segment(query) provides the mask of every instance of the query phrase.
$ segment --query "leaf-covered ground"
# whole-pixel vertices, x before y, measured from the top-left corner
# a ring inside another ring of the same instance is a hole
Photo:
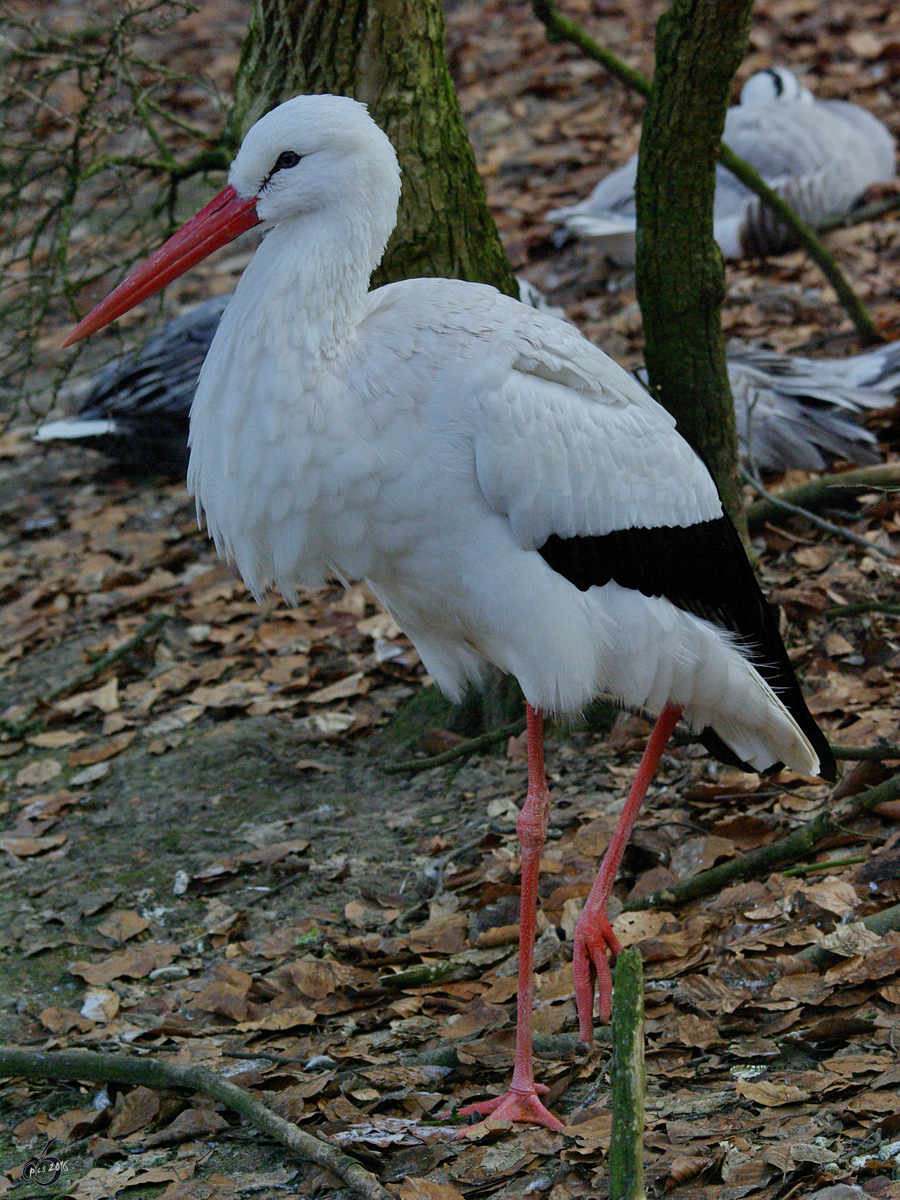
[[[441,713],[411,734],[398,716],[427,684],[413,648],[362,588],[315,593],[291,611],[275,600],[258,607],[197,531],[192,503],[180,483],[125,481],[87,451],[33,446],[24,425],[0,441],[0,804],[4,866],[0,887],[0,1039],[33,1050],[85,1047],[208,1066],[246,1087],[282,1115],[349,1148],[401,1199],[605,1197],[609,1138],[608,1039],[602,1029],[589,1057],[577,1052],[569,963],[571,931],[635,769],[646,727],[630,716],[608,733],[556,730],[548,748],[554,805],[543,867],[536,1009],[541,1076],[567,1131],[470,1129],[458,1140],[439,1113],[500,1090],[509,1076],[514,1015],[517,857],[514,823],[526,776],[522,742],[407,777],[383,768],[455,744]],[[648,1193],[686,1198],[806,1196],[839,1181],[886,1199],[900,1194],[900,934],[870,934],[858,922],[900,900],[900,810],[895,800],[848,822],[816,854],[671,911],[629,910],[615,919],[622,942],[641,944],[646,981],[648,1094],[645,1157]],[[641,104],[568,47],[549,47],[526,5],[459,3],[449,11],[451,61],[494,211],[514,262],[623,362],[640,355],[635,293],[585,246],[553,247],[542,213],[587,191],[603,169],[635,149]],[[341,1196],[341,1188],[202,1097],[132,1088],[18,1082],[1,1092],[0,1194],[53,1194],[20,1178],[24,1163],[50,1140],[68,1168],[57,1184],[69,1197]],[[758,537],[759,567],[816,715],[835,741],[859,746],[898,740],[900,655],[895,614],[840,607],[897,603],[898,500],[875,491],[842,498],[836,520],[874,544],[869,550],[791,519]],[[616,906],[772,843],[822,811],[843,813],[832,792],[787,774],[765,781],[717,766],[685,743],[668,753],[625,861]],[[748,73],[771,62],[798,65],[818,94],[857,99],[898,130],[900,15],[886,0],[862,5],[786,0],[757,6]],[[812,267],[798,254],[728,271],[727,331],[784,349],[853,351],[849,324]],[[893,216],[829,236],[829,243],[889,337],[899,331],[900,220]],[[173,58],[229,87],[243,6],[210,5],[165,35]],[[633,65],[652,70],[650,9],[574,3],[566,8]],[[235,258],[185,282],[182,300],[232,286]],[[846,763],[844,793],[860,792],[892,769]],[[78,23],[73,9],[41,4],[42,13]],[[889,458],[896,430],[888,416],[879,428]],[[804,951],[828,949],[824,966]]]

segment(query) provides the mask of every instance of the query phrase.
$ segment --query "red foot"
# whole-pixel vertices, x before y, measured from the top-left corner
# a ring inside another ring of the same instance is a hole
[[[593,1036],[593,1017],[595,984],[598,1000],[598,1017],[605,1024],[610,1018],[612,990],[612,979],[610,965],[623,948],[611,929],[604,907],[595,914],[585,907],[576,925],[574,935],[573,976],[581,1042],[589,1046]]]
[[[548,1090],[545,1086],[537,1084],[532,1091],[524,1092],[511,1089],[502,1096],[489,1100],[465,1106],[457,1111],[458,1115],[467,1116],[476,1114],[515,1121],[539,1124],[557,1132],[565,1128],[564,1124],[545,1107],[539,1098],[538,1093],[545,1094]],[[462,1130],[459,1136],[465,1136]]]

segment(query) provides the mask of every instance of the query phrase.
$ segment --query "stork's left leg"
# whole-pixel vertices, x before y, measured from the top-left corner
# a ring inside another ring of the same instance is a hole
[[[625,848],[630,836],[647,789],[682,711],[680,706],[668,703],[658,718],[643,756],[633,785],[606,852],[599,872],[574,931],[573,975],[581,1041],[588,1046],[592,1040],[595,983],[598,996],[598,1013],[602,1023],[610,1019],[612,983],[610,963],[622,949],[612,930],[607,914],[607,904]]]
[[[521,882],[516,1044],[513,1077],[508,1091],[501,1097],[467,1106],[459,1110],[462,1115],[479,1114],[539,1124],[559,1131],[565,1127],[542,1103],[539,1097],[549,1089],[534,1082],[532,1041],[533,974],[537,900],[541,853],[546,836],[550,799],[544,769],[542,713],[527,705],[527,724],[529,781],[527,799],[516,821],[521,848]]]

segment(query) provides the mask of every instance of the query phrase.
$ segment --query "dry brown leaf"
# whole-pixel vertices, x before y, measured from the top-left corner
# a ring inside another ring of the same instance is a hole
[[[762,1080],[748,1080],[739,1078],[736,1082],[736,1091],[738,1096],[765,1107],[776,1107],[798,1103],[811,1098],[811,1093],[792,1084],[785,1084]]]
[[[128,730],[93,745],[76,750],[69,755],[68,766],[73,767],[85,766],[105,761],[119,754],[129,746],[136,736],[136,730]]]
[[[463,949],[468,921],[467,916],[463,913],[453,913],[438,917],[411,931],[409,935],[411,950],[415,953],[434,953],[453,954]]]
[[[668,1192],[673,1189],[679,1187],[693,1179],[712,1164],[712,1160],[707,1156],[695,1156],[677,1155],[672,1161],[669,1168],[669,1173],[664,1186],[664,1191]]]
[[[590,1155],[595,1153],[599,1150],[609,1151],[612,1127],[612,1112],[607,1110],[585,1121],[565,1127],[565,1135],[576,1139],[577,1154],[582,1155]]]
[[[843,919],[859,905],[860,901],[855,889],[846,881],[830,876],[825,879],[811,884],[803,884],[799,890],[806,897],[821,908],[834,913]]]
[[[485,1002],[480,996],[466,1006],[464,1011],[448,1019],[437,1032],[441,1038],[463,1039],[471,1038],[491,1030],[500,1028],[508,1022],[509,1016],[505,1009]]]
[[[363,672],[357,672],[321,689],[308,693],[305,698],[308,703],[319,704],[326,704],[338,700],[366,694],[369,689],[369,681]]]
[[[159,1145],[187,1141],[213,1133],[217,1133],[229,1127],[229,1122],[224,1116],[210,1109],[188,1109],[181,1113],[167,1126],[157,1133],[146,1136],[142,1141],[145,1146]]]
[[[49,1142],[54,1141],[64,1144],[86,1136],[99,1125],[105,1124],[106,1114],[93,1108],[67,1110],[51,1120],[44,1112],[29,1118],[13,1129],[14,1136],[20,1141],[29,1141],[35,1137],[40,1137]]]
[[[45,758],[29,763],[18,771],[15,777],[16,787],[30,787],[39,786],[47,783],[62,773],[63,767],[59,761],[49,758]]]
[[[735,844],[730,839],[721,837],[699,837],[685,840],[673,854],[669,866],[678,879],[688,878],[715,865],[721,859],[734,857],[736,850]]]
[[[124,977],[137,978],[144,978],[152,971],[169,965],[180,952],[180,945],[173,943],[149,944],[139,947],[120,951],[97,963],[78,961],[71,964],[68,969],[70,974],[79,975],[89,983],[102,987],[115,979]]]
[[[50,1006],[41,1011],[38,1018],[43,1025],[53,1033],[62,1036],[74,1029],[84,1033],[93,1027],[93,1022],[72,1009],[54,1006]]]
[[[401,1200],[464,1200],[464,1194],[453,1185],[433,1182],[425,1178],[406,1176],[400,1185],[399,1194]]]
[[[882,1090],[871,1090],[860,1093],[848,1101],[846,1107],[855,1114],[866,1117],[895,1116],[898,1110],[896,1093],[891,1089],[886,1088]]]
[[[81,1015],[95,1023],[107,1023],[115,1018],[120,1008],[120,998],[117,993],[109,989],[91,987],[86,992],[82,1004]]]
[[[42,732],[26,738],[27,744],[46,749],[58,749],[74,744],[82,740],[87,736],[85,732],[60,729]]]
[[[292,1029],[298,1026],[309,1026],[315,1024],[319,1015],[312,1009],[304,1005],[296,1004],[281,1009],[269,1012],[261,1018],[245,1021],[239,1021],[234,1028],[241,1032],[249,1032],[261,1030],[275,1031]]]
[[[302,996],[311,999],[323,999],[348,982],[354,977],[354,970],[349,965],[331,961],[305,958],[289,963],[273,976],[273,982],[280,986],[289,979],[292,988]]]
[[[721,1040],[715,1023],[711,1020],[699,1017],[693,1014],[683,1014],[676,1019],[674,1030],[674,1039],[683,1045],[705,1049]]]
[[[193,1004],[202,1010],[224,1016],[235,1021],[244,1020],[248,1014],[248,994],[253,983],[252,976],[225,963],[218,965],[211,973],[212,977],[207,984],[193,999]]]
[[[120,1096],[110,1123],[109,1134],[110,1138],[120,1138],[145,1128],[152,1124],[160,1110],[160,1098],[156,1092],[143,1086],[139,1086]]]
[[[624,912],[619,914],[612,923],[614,933],[624,948],[657,936],[671,919],[669,914],[647,910],[639,910],[632,912]]]
[[[112,912],[99,923],[97,927],[99,933],[113,941],[124,942],[144,931],[150,927],[150,921],[138,913],[132,910],[117,909]]]
[[[97,688],[92,690],[78,692],[71,696],[54,701],[54,708],[76,717],[90,708],[95,707],[104,713],[110,713],[116,711],[119,707],[118,684],[118,678],[114,676]]]
[[[26,837],[0,836],[0,849],[20,858],[25,858],[43,854],[50,850],[55,849],[65,844],[68,839],[66,834],[60,834],[43,837]]]

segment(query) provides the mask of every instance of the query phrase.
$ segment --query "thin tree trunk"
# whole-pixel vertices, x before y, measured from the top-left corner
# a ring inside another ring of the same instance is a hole
[[[636,278],[645,334],[645,359],[652,393],[673,413],[684,436],[702,453],[717,482],[727,511],[745,534],[737,473],[737,442],[720,315],[725,286],[724,264],[712,236],[715,165],[734,74],[746,52],[751,0],[676,0],[658,23],[654,80],[643,123],[636,189],[638,220]]]
[[[401,278],[439,276],[489,283],[518,298],[518,288],[489,210],[446,61],[444,19],[440,0],[254,0],[236,81],[232,134],[236,144],[261,113],[295,94],[333,92],[363,101],[396,147],[402,170],[402,192],[398,224],[372,284],[376,286]]]

